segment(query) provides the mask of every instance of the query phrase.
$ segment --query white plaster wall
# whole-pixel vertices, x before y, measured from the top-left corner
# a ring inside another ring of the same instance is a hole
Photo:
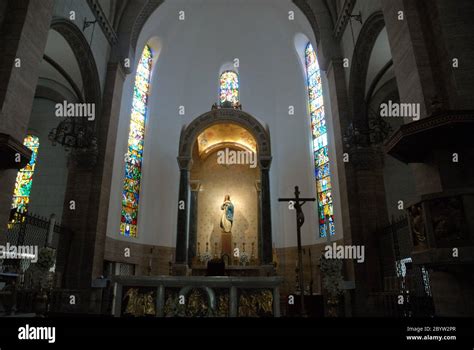
[[[149,19],[140,36],[136,57],[137,61],[144,44],[154,37],[158,37],[161,44],[160,52],[153,74],[145,148],[137,238],[122,238],[119,231],[121,195],[124,167],[123,156],[126,152],[134,74],[127,77],[124,88],[113,174],[107,233],[110,238],[140,243],[175,247],[179,175],[177,160],[180,128],[208,110],[217,99],[219,69],[227,62],[239,57],[240,95],[243,109],[268,125],[271,135],[273,159],[271,170],[272,223],[274,240],[277,247],[296,246],[295,213],[279,202],[278,197],[292,196],[295,184],[299,186],[303,196],[315,196],[313,157],[311,153],[311,138],[304,73],[294,45],[295,34],[304,33],[316,48],[313,32],[305,17],[289,0],[202,0],[190,1],[166,1]],[[302,244],[313,244],[320,241],[317,226],[317,212],[315,203],[305,204],[306,223],[303,229]],[[180,116],[177,110],[180,105],[185,106],[186,115]],[[288,21],[288,11],[295,11],[295,21]],[[185,21],[178,21],[178,12],[185,11]],[[288,115],[289,105],[296,107],[294,116]]]

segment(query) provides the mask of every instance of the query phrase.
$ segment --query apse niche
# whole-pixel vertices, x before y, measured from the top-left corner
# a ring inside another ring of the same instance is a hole
[[[228,251],[224,245],[230,245],[231,251],[238,247],[240,252],[244,251],[258,262],[258,193],[260,174],[257,159],[256,142],[253,136],[246,130],[238,125],[226,123],[213,125],[202,132],[196,140],[193,151],[193,163],[191,171],[191,186],[193,191],[197,191],[197,216],[196,220],[197,232],[197,240],[196,251],[197,255],[203,255],[207,252],[214,257]],[[230,242],[223,240],[223,231],[220,226],[221,219],[223,214],[222,206],[227,195],[234,206],[234,215]],[[235,163],[245,163],[248,159],[251,164],[234,164],[232,155],[236,156]],[[222,164],[223,157],[227,155],[230,162]],[[248,157],[251,153],[254,157]]]

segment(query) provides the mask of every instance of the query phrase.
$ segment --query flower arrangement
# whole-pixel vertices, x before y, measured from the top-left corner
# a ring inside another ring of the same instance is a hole
[[[246,252],[242,252],[240,255],[240,263],[243,265],[245,265],[249,263],[250,262],[250,258],[248,254]]]

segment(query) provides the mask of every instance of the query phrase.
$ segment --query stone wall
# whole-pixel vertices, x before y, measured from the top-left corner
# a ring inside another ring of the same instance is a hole
[[[140,275],[144,276],[149,275],[169,275],[169,262],[174,260],[175,248],[158,246],[146,245],[129,242],[120,241],[106,238],[105,247],[105,255],[104,260],[112,262],[120,262],[135,265],[135,275]],[[126,258],[127,247],[129,250],[130,256]]]

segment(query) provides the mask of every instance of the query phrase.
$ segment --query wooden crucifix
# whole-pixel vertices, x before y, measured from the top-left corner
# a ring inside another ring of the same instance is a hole
[[[302,210],[302,206],[309,201],[316,201],[315,198],[299,198],[300,192],[298,186],[295,186],[295,198],[279,198],[279,202],[288,202],[292,203],[295,210],[296,210],[297,228],[297,234],[298,256],[298,269],[299,285],[301,296],[301,311],[302,315],[306,315],[304,300],[303,260],[302,256],[301,233],[301,227],[303,226],[305,219],[304,214]]]

